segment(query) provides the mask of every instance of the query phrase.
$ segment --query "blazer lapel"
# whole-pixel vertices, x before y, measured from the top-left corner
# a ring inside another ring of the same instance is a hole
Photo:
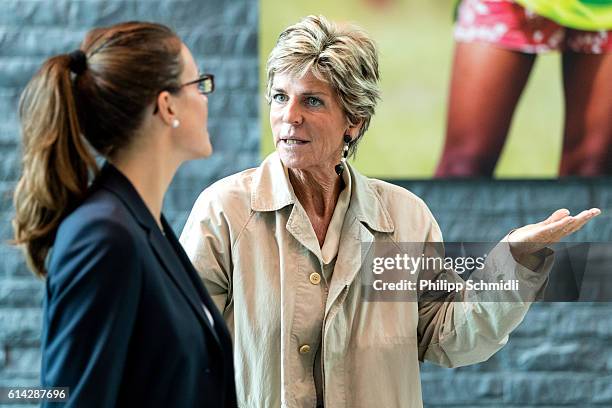
[[[180,261],[177,253],[163,235],[151,213],[132,184],[120,171],[111,164],[107,162],[103,167],[96,181],[104,188],[117,195],[146,232],[150,244],[163,268],[185,298],[203,325],[211,331],[216,342],[221,345],[216,333],[205,313],[202,306],[204,299],[193,285],[186,269]],[[173,233],[162,214],[162,224],[170,236]]]
[[[188,278],[185,269],[175,254],[177,254],[158,228],[155,230],[151,230],[148,235],[149,241],[164,269],[186,299],[200,320],[212,333],[217,343],[221,343],[203,309],[202,300]],[[166,233],[173,233],[169,231]]]
[[[191,261],[187,256],[183,248],[164,217],[162,215],[162,222],[166,231],[166,236],[169,243],[173,248],[177,254],[180,262],[184,270],[192,283],[192,287],[196,290],[198,296],[207,309],[212,315],[215,327],[210,326],[208,316],[205,320],[215,335],[221,346],[222,343],[218,337],[221,332],[226,339],[232,338],[227,330],[225,322],[221,314],[205,289],[201,279],[194,267]]]

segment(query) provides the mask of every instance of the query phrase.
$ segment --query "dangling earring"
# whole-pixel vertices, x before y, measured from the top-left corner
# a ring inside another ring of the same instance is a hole
[[[349,150],[349,145],[352,140],[350,135],[346,134],[348,135],[344,135],[344,139],[343,139],[345,144],[343,150],[342,159],[341,157],[341,162],[335,166],[335,170],[338,175],[340,176],[344,170]]]
[[[173,119],[173,121],[171,123],[171,127],[176,129],[177,128],[180,126],[180,123],[178,119]]]

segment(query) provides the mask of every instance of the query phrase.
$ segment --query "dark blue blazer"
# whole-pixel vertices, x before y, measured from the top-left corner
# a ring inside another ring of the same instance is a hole
[[[223,320],[166,220],[162,215],[163,234],[132,184],[114,167],[107,163],[94,183],[87,198],[60,225],[50,257],[46,285],[42,342],[42,386],[70,387],[69,404],[42,404],[46,406],[81,407],[236,407],[231,339]],[[209,311],[214,323],[210,322],[204,307]]]

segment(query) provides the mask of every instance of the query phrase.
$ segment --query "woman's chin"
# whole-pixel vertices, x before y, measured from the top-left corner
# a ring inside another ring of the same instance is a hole
[[[200,157],[203,158],[207,158],[212,155],[213,151],[213,147],[209,137],[206,135],[207,136],[205,142],[202,144],[200,153]]]
[[[202,158],[207,158],[211,156],[213,152],[213,149],[211,145],[208,150],[207,150],[202,154]]]
[[[210,142],[209,142],[205,144],[204,144],[197,149],[197,151],[194,151],[192,157],[189,159],[203,159],[207,158],[211,156],[213,152],[213,148]]]
[[[321,173],[319,172],[327,173],[329,172],[334,173],[335,162],[334,164],[327,162],[320,161],[310,160],[303,158],[296,157],[292,155],[284,155],[279,153],[279,157],[285,168],[293,170],[299,170],[308,172],[312,172]]]
[[[279,156],[281,161],[286,168],[293,169],[301,169],[309,167],[307,160],[294,154],[288,154],[279,150]]]

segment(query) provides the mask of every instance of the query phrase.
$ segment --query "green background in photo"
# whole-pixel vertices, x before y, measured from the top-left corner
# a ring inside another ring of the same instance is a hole
[[[332,1],[316,0],[279,2],[275,0],[260,0],[260,32],[259,36],[262,140],[262,158],[274,150],[269,122],[269,108],[264,97],[266,80],[265,66],[268,55],[282,30],[308,14],[321,14],[332,20],[353,22],[368,31],[379,47],[382,100],[353,162],[360,171],[368,176],[384,178],[429,178],[433,175],[444,141],[447,99],[453,51],[452,26],[453,0],[439,0],[432,2],[413,0],[340,0]],[[560,59],[557,53],[539,56],[528,84],[517,109],[508,139],[495,172],[497,178],[543,178],[556,177],[561,148],[561,135],[563,118]]]

